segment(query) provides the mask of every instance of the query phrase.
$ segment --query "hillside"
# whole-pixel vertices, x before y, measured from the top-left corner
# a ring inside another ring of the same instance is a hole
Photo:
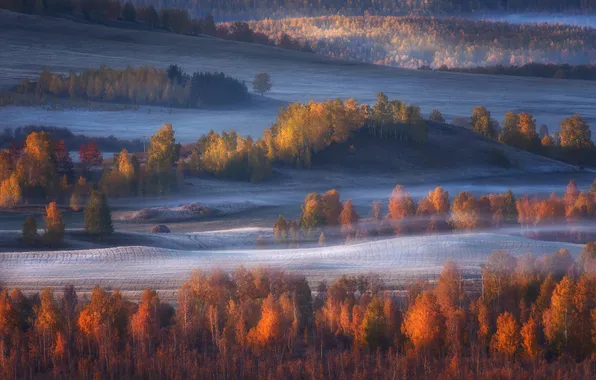
[[[577,170],[574,166],[514,148],[486,138],[465,128],[453,125],[428,122],[428,142],[424,144],[416,144],[411,142],[387,139],[382,140],[368,135],[365,129],[344,143],[334,144],[313,157],[313,167],[330,167],[357,168],[378,171],[392,171],[403,172],[421,170],[461,169],[462,173],[469,171],[469,176],[485,176],[493,172],[517,170],[532,172],[545,172]]]
[[[212,128],[219,131],[233,128],[243,135],[259,136],[275,119],[280,103],[353,97],[360,103],[374,104],[376,92],[382,91],[391,98],[419,105],[426,116],[435,107],[448,119],[457,116],[469,116],[474,106],[485,105],[498,121],[510,110],[531,112],[539,124],[546,123],[552,133],[563,119],[578,111],[592,124],[596,124],[596,100],[593,96],[593,84],[581,81],[561,81],[552,79],[507,77],[486,75],[479,79],[477,75],[400,69],[327,59],[312,54],[287,51],[272,47],[208,38],[192,37],[163,32],[115,28],[66,20],[0,11],[0,89],[5,89],[25,78],[35,78],[43,68],[56,72],[65,72],[108,65],[115,68],[146,65],[164,68],[171,64],[179,64],[186,72],[207,71],[221,71],[250,84],[257,72],[266,71],[272,76],[273,88],[267,95],[271,100],[234,112],[227,110],[180,111],[159,113],[143,108],[137,111],[109,112],[87,112],[77,111],[49,112],[38,108],[0,107],[0,128],[34,124],[44,120],[44,124],[68,127],[75,133],[115,135],[124,139],[150,135],[165,122],[173,123],[181,142],[192,142]],[[107,122],[112,126],[108,131],[105,127]]]

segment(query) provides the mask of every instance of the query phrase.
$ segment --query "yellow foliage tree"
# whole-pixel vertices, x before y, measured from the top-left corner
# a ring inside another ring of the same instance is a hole
[[[22,195],[21,188],[18,181],[17,176],[13,173],[10,177],[4,180],[0,185],[0,207],[7,208],[12,208],[19,204],[22,199]]]
[[[50,244],[56,244],[62,241],[64,237],[65,225],[63,221],[62,216],[58,207],[55,202],[51,202],[46,208],[46,216],[44,217],[45,225],[45,230],[44,239]]]

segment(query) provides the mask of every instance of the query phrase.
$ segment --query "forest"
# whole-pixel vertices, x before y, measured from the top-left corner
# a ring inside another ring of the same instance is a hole
[[[24,80],[16,89],[17,93],[34,95],[42,99],[49,96],[74,100],[78,99],[90,101],[127,103],[141,105],[154,105],[195,108],[205,106],[237,104],[247,101],[250,96],[246,85],[237,79],[228,76],[223,73],[210,73],[196,72],[191,75],[184,73],[178,65],[171,65],[165,70],[147,66],[136,68],[129,67],[123,70],[114,69],[107,67],[86,70],[80,73],[71,72],[66,76],[45,71],[41,72],[39,78],[35,81]]]
[[[596,29],[566,25],[532,24],[518,25],[501,22],[478,21],[452,18],[377,16],[326,16],[322,17],[249,21],[250,27],[256,32],[272,36],[285,32],[298,41],[308,42],[314,52],[331,58],[352,60],[406,68],[418,68],[422,66],[437,68],[444,66],[464,68],[480,66],[518,66],[530,63],[564,63],[572,65],[593,63],[596,59]]]
[[[322,282],[314,288],[300,275],[262,268],[250,269],[239,268],[231,273],[216,270],[209,272],[196,270],[178,290],[175,306],[161,301],[158,293],[150,288],[143,291],[136,302],[126,299],[120,291],[95,287],[89,295],[78,294],[73,285],[60,289],[46,288],[37,294],[26,294],[18,288],[0,290],[0,377],[5,378],[197,378],[363,379],[454,378],[564,378],[588,379],[594,375],[596,335],[596,265],[596,244],[587,244],[575,262],[565,249],[539,258],[529,255],[514,257],[501,250],[490,255],[483,266],[481,278],[467,279],[455,262],[447,261],[435,282],[420,281],[409,283],[402,289],[390,289],[376,276],[342,277],[330,283]]]

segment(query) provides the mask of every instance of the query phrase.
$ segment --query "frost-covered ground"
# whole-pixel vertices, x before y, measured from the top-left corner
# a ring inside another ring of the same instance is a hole
[[[554,131],[564,117],[579,113],[596,124],[596,101],[592,83],[585,81],[572,81],[535,78],[522,78],[408,70],[330,60],[310,54],[284,51],[275,48],[214,39],[183,36],[166,33],[119,29],[25,15],[17,15],[0,11],[0,88],[6,88],[24,78],[37,76],[43,68],[59,72],[97,67],[103,64],[118,68],[127,66],[152,65],[164,68],[175,62],[187,71],[222,71],[250,83],[256,73],[263,71],[270,73],[274,89],[267,95],[273,100],[237,110],[174,110],[170,113],[161,109],[142,107],[137,111],[93,112],[81,111],[48,111],[40,109],[9,107],[0,108],[0,128],[39,123],[68,127],[77,132],[100,135],[113,134],[121,138],[135,138],[152,135],[165,121],[173,123],[179,141],[190,142],[212,129],[219,131],[234,128],[240,133],[261,136],[263,129],[274,121],[279,106],[287,102],[353,97],[362,103],[374,103],[377,91],[382,91],[392,98],[420,105],[425,115],[435,107],[448,117],[470,115],[474,106],[485,105],[499,121],[508,110],[531,112],[539,124],[545,123]]]
[[[434,278],[440,271],[445,260],[452,259],[458,262],[466,273],[476,274],[488,255],[497,250],[503,250],[517,256],[530,253],[540,256],[565,247],[576,257],[583,246],[574,244],[544,242],[503,235],[480,233],[397,238],[331,247],[292,249],[274,249],[182,250],[163,249],[134,246],[106,249],[54,252],[0,253],[1,282],[8,287],[18,286],[26,290],[37,290],[45,286],[61,286],[72,283],[81,291],[87,291],[97,285],[120,289],[129,293],[134,293],[148,287],[161,291],[165,298],[172,298],[177,288],[186,280],[193,269],[207,270],[217,268],[232,270],[239,267],[268,267],[304,274],[314,285],[322,280],[331,281],[341,275],[377,274],[390,285],[399,285],[413,278]],[[253,235],[255,231],[227,231],[214,234],[210,239],[216,240],[226,236],[236,239],[246,233]]]

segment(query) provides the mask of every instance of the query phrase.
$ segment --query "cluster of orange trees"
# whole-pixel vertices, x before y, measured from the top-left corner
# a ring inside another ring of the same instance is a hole
[[[579,227],[585,222],[590,222],[596,220],[596,178],[589,191],[583,192],[579,190],[574,180],[570,181],[563,196],[559,197],[553,193],[545,199],[526,195],[518,199],[510,190],[502,194],[490,194],[477,197],[469,192],[459,192],[455,198],[451,199],[448,192],[441,187],[436,188],[418,200],[414,200],[402,185],[397,185],[393,190],[387,203],[387,212],[383,213],[381,201],[373,202],[369,218],[361,219],[350,199],[342,204],[339,191],[330,190],[323,194],[312,193],[307,195],[301,208],[301,214],[298,221],[286,220],[283,216],[279,216],[274,226],[274,236],[277,243],[299,244],[300,240],[319,236],[321,245],[326,242],[325,233],[336,236],[341,235],[347,240],[374,235],[427,233],[445,231],[453,229],[468,230],[519,224],[526,233],[534,237],[565,239],[582,241],[593,240],[596,235]],[[561,225],[566,228],[548,228]]]
[[[94,288],[89,298],[79,296],[71,285],[58,296],[51,287],[29,297],[17,288],[0,290],[0,377],[5,378],[53,377],[58,378],[273,378],[409,378],[421,376],[444,378],[478,377],[589,378],[593,373],[596,338],[596,279],[595,275],[596,245],[587,245],[576,263],[563,250],[541,259],[528,255],[517,258],[498,251],[488,258],[480,279],[468,280],[455,263],[447,262],[436,283],[416,282],[406,286],[405,291],[390,291],[377,276],[343,277],[328,285],[322,281],[314,293],[304,277],[271,270],[237,270],[232,273],[195,271],[177,292],[176,307],[161,301],[157,292],[148,289],[141,293],[138,303],[130,302],[118,291]]]
[[[6,149],[0,152],[0,208],[13,208],[23,204],[28,205],[44,204],[50,201],[61,203],[70,203],[70,207],[75,211],[80,211],[94,189],[100,190],[105,194],[112,197],[117,196],[165,193],[177,185],[173,169],[178,160],[179,148],[175,141],[173,127],[167,124],[152,137],[144,166],[136,155],[131,155],[124,149],[114,157],[112,165],[106,165],[100,177],[95,169],[104,163],[103,157],[94,141],[82,145],[79,151],[80,163],[75,166],[63,141],[53,141],[50,134],[42,131],[29,133],[22,149]]]

